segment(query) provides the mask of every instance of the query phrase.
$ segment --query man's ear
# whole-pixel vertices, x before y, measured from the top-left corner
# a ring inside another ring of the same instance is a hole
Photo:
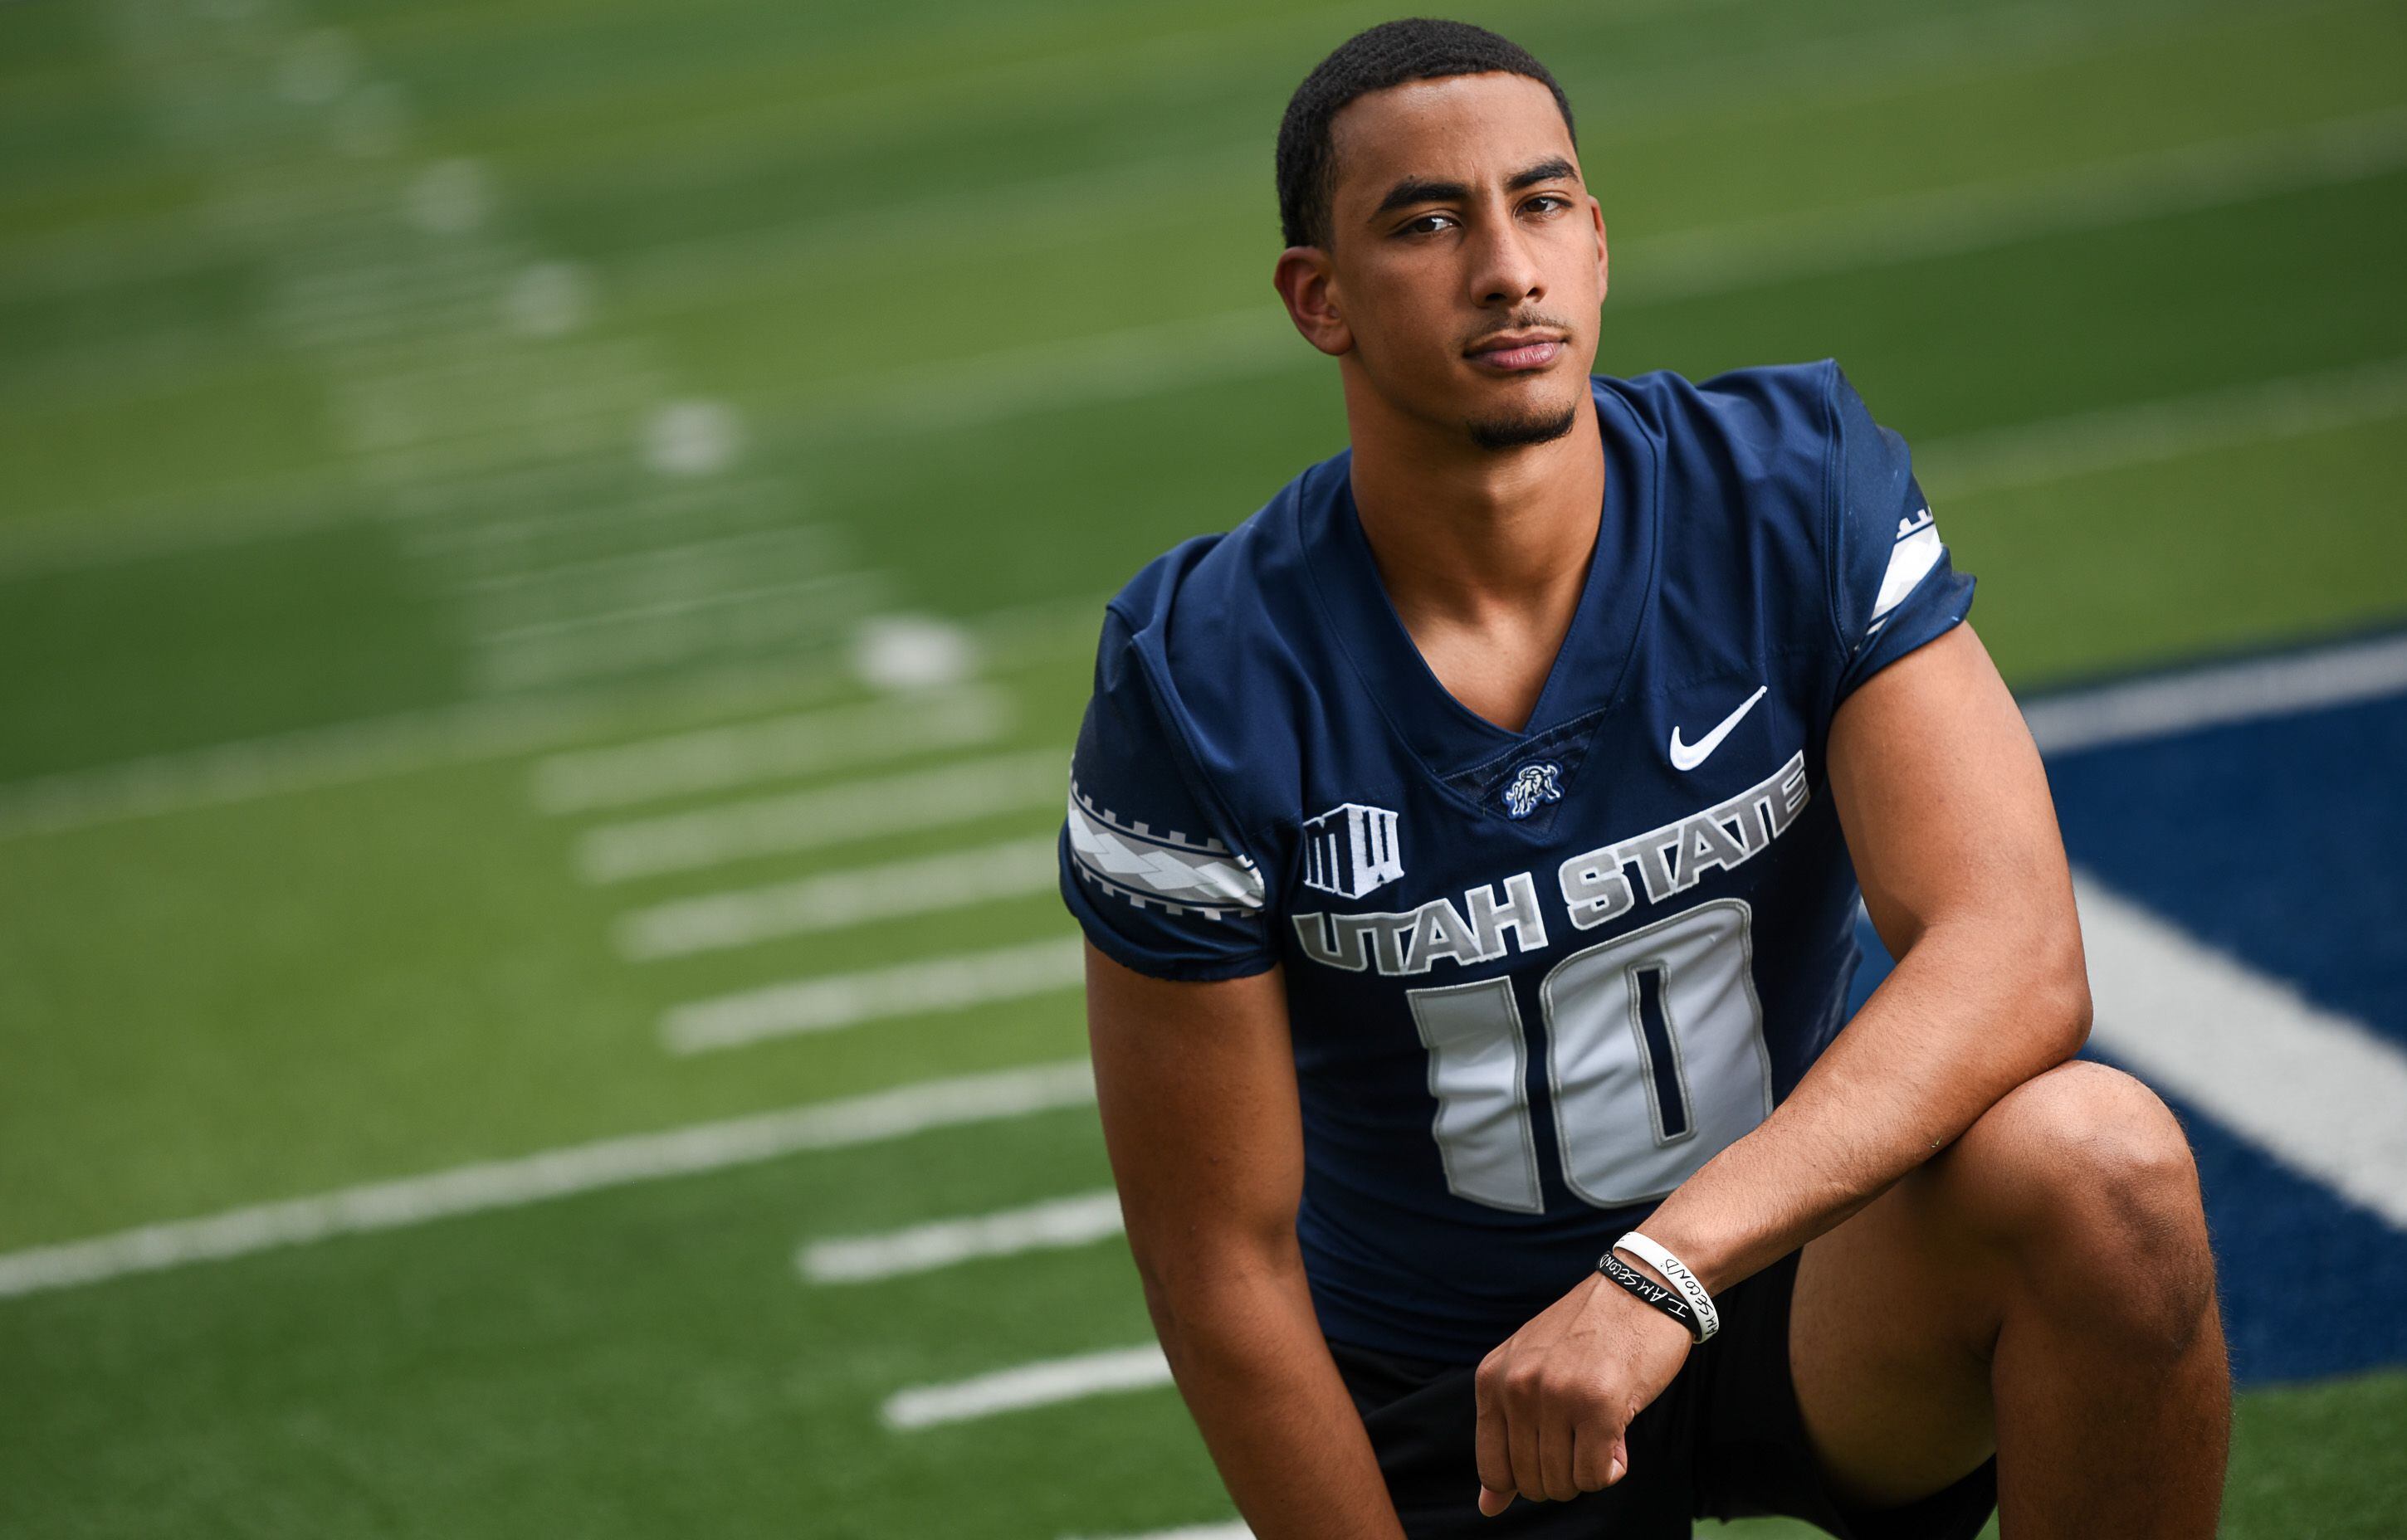
[[[1609,287],[1609,255],[1606,227],[1602,217],[1601,204],[1591,194],[1588,198],[1596,234],[1600,303],[1605,297]]]
[[[1349,326],[1340,314],[1334,290],[1334,278],[1328,254],[1317,247],[1302,246],[1289,247],[1278,258],[1273,280],[1298,332],[1320,352],[1334,357],[1352,352],[1354,345]]]

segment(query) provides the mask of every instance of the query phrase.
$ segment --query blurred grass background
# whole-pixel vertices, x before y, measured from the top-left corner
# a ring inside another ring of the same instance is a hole
[[[1027,768],[1068,750],[1101,597],[1175,539],[1233,523],[1344,436],[1334,383],[1271,300],[1270,141],[1288,92],[1330,46],[1387,13],[1350,4],[990,4],[17,0],[0,6],[0,1251],[487,1160],[1077,1054],[1082,1037],[1048,863],[1004,852],[990,903],[648,954],[631,936],[676,902],[859,871],[881,780],[933,798],[925,827],[882,831],[878,863],[981,842],[1023,853],[1059,821],[1058,786]],[[1960,565],[1982,577],[1981,630],[2016,687],[2363,629],[2405,615],[2407,16],[2395,3],[1590,0],[1469,7],[1558,69],[1615,242],[1601,368],[1620,374],[1832,356],[1910,443]],[[0,1303],[0,1529],[11,1534],[1097,1534],[1216,1520],[1227,1506],[1174,1397],[1160,1391],[907,1434],[875,1415],[896,1387],[1146,1338],[1124,1250],[1100,1244],[847,1289],[797,1282],[795,1244],[1103,1187],[1091,1114],[1075,1108]],[[2397,1534],[2407,1379],[2380,1376],[2245,1400],[2229,1533]],[[1018,982],[952,1009],[912,996],[719,1051],[674,1051],[697,1004],[1006,949],[1031,960]],[[604,750],[792,719],[831,745],[646,784]],[[609,863],[642,841],[677,857],[634,873]]]

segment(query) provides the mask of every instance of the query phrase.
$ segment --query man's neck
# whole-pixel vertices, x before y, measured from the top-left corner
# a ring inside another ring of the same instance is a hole
[[[1350,482],[1360,516],[1391,598],[1399,607],[1464,615],[1498,604],[1527,605],[1566,583],[1575,591],[1581,585],[1593,546],[1604,491],[1604,461],[1593,403],[1581,403],[1571,432],[1551,442],[1503,450],[1481,449],[1458,433],[1442,434],[1417,424],[1398,432],[1389,424],[1356,422]]]
[[[1421,425],[1380,422],[1381,413],[1351,414],[1355,438],[1350,481],[1360,520],[1389,599],[1436,676],[1466,707],[1517,731],[1530,714],[1576,610],[1595,544],[1604,489],[1604,461],[1593,402],[1582,401],[1570,433],[1550,443],[1490,451]]]

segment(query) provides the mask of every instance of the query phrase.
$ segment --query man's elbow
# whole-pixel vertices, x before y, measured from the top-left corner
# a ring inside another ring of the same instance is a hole
[[[2044,1035],[2054,1052],[2051,1064],[2074,1057],[2087,1041],[2093,1020],[2093,1004],[2077,918],[2068,912],[2058,922],[2049,925],[2026,954],[2030,962],[2026,1008],[2036,1030]]]
[[[1301,1257],[1290,1226],[1283,1234],[1205,1239],[1188,1233],[1150,1244],[1132,1236],[1132,1247],[1147,1307],[1166,1354],[1175,1367],[1245,1356],[1246,1345],[1260,1324],[1303,1289]]]

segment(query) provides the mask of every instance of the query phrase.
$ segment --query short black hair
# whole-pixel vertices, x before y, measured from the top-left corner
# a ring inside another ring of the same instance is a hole
[[[1302,82],[1287,106],[1276,141],[1275,172],[1283,235],[1287,246],[1327,246],[1335,172],[1331,125],[1339,110],[1364,94],[1411,81],[1485,73],[1511,73],[1535,79],[1549,89],[1576,146],[1572,109],[1561,88],[1543,64],[1514,42],[1473,24],[1444,20],[1408,19],[1382,23],[1353,35],[1324,59]]]

